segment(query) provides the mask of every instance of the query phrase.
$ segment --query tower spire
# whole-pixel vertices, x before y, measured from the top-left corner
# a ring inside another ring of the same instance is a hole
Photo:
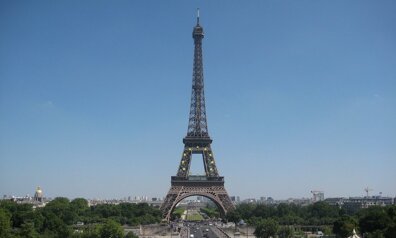
[[[199,7],[198,9],[197,7],[197,25],[199,25],[200,11]]]

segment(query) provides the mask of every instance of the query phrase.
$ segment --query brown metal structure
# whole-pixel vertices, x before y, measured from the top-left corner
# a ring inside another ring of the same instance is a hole
[[[202,40],[204,37],[203,27],[199,24],[199,13],[198,11],[197,24],[193,29],[194,49],[193,73],[191,102],[188,129],[186,137],[183,138],[184,149],[179,167],[176,176],[171,176],[171,187],[160,209],[163,213],[164,218],[169,221],[173,210],[178,203],[185,198],[197,195],[206,197],[212,200],[219,208],[222,216],[234,208],[234,206],[227,193],[224,186],[224,177],[219,176],[211,146],[212,141],[208,133],[205,104],[204,89],[203,64],[202,55]],[[203,160],[205,175],[199,176],[193,176],[189,174],[191,164],[192,154],[201,154]]]

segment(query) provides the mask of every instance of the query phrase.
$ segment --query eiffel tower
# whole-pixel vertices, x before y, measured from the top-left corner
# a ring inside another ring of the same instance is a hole
[[[235,208],[227,193],[224,186],[224,177],[219,176],[211,146],[212,140],[209,135],[208,131],[206,115],[204,91],[203,63],[202,60],[202,40],[204,37],[203,27],[199,24],[199,12],[198,10],[197,23],[193,30],[192,36],[194,40],[194,52],[193,73],[191,102],[188,127],[187,135],[183,138],[184,149],[179,167],[176,176],[171,176],[171,187],[163,203],[160,208],[163,213],[164,218],[169,221],[172,213],[177,204],[184,199],[191,196],[203,196],[208,198],[216,204],[224,218],[226,213]],[[202,155],[205,174],[200,176],[194,175],[190,175],[189,171],[190,169],[192,154],[198,154]]]

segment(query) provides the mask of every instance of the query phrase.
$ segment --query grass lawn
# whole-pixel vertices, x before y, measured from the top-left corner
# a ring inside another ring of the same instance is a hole
[[[193,213],[195,214],[188,214],[186,220],[193,221],[198,221],[203,220],[203,219],[202,215],[198,213]]]

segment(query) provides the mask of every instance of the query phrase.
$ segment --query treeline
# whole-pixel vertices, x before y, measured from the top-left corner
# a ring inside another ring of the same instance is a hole
[[[238,205],[233,213],[230,213],[228,217],[233,220],[237,219],[241,219],[250,224],[254,225],[262,219],[269,218],[274,218],[282,225],[328,225],[333,223],[337,219],[341,212],[338,207],[329,205],[328,203],[322,202],[318,202],[311,205],[305,206],[298,206],[300,205],[282,203],[277,205],[246,204],[242,204]],[[232,216],[237,216],[236,218]]]
[[[56,198],[48,203],[45,207],[33,209],[32,204],[18,204],[14,202],[6,200],[0,201],[0,237],[88,237],[92,238],[101,237],[109,237],[108,231],[112,232],[110,237],[124,237],[123,230],[120,225],[135,225],[157,223],[161,221],[161,212],[156,208],[151,207],[147,204],[137,204],[123,203],[118,205],[106,204],[88,207],[88,202],[84,199],[78,198],[71,201],[66,198]],[[126,237],[135,237],[132,233]],[[75,225],[80,222],[80,226]]]
[[[293,233],[289,230],[296,230],[299,228],[313,226],[324,228],[324,232],[328,234],[335,234],[339,237],[347,237],[351,235],[353,229],[367,237],[375,237],[396,238],[396,205],[383,207],[379,206],[375,206],[365,209],[359,209],[355,210],[340,208],[337,206],[332,206],[325,202],[318,202],[307,206],[300,206],[292,204],[265,205],[247,204],[238,205],[235,210],[227,214],[227,219],[232,222],[238,223],[243,220],[256,228],[256,236],[261,237],[269,237],[277,234],[281,237],[292,237]],[[267,231],[272,231],[269,235]]]
[[[220,213],[217,207],[213,206],[207,206],[203,208],[200,208],[200,212],[207,215],[208,218],[218,218],[220,217]]]

